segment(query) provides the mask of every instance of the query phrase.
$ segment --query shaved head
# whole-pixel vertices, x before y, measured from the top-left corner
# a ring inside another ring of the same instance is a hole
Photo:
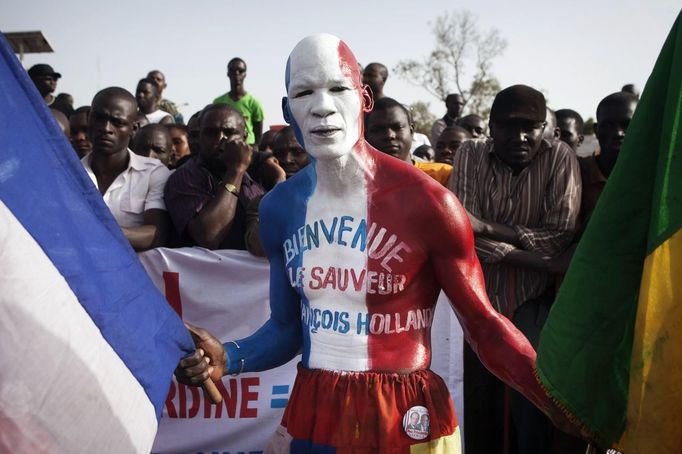
[[[369,86],[372,91],[375,101],[384,97],[383,88],[388,77],[388,70],[384,64],[374,62],[367,65],[363,72],[362,77],[363,83]]]
[[[148,73],[146,78],[149,79],[154,80],[155,82],[158,86],[161,92],[167,87],[167,84],[165,79],[165,75],[159,70],[153,70]]]
[[[610,107],[614,106],[628,108],[633,112],[638,100],[637,96],[628,92],[623,91],[619,92],[616,92],[609,95],[602,99],[598,105],[596,112],[597,121],[601,121],[605,110]]]
[[[88,117],[88,134],[93,146],[92,152],[97,156],[121,154],[127,153],[127,148],[134,132],[134,125],[137,115],[137,104],[132,94],[123,88],[117,87],[109,87],[98,92],[93,99],[90,113]]]
[[[364,70],[364,72],[369,73],[367,72],[375,71],[381,76],[384,82],[387,80],[388,76],[388,70],[386,66],[380,63],[374,62],[369,64],[368,64]]]
[[[305,38],[296,45],[289,56],[287,63],[285,79],[285,85],[288,93],[290,84],[291,72],[293,65],[299,70],[311,69],[309,70],[319,70],[320,63],[327,63],[339,66],[343,74],[351,78],[356,88],[362,87],[360,68],[356,58],[348,46],[341,40],[337,37],[329,34],[317,34]]]
[[[327,34],[318,34],[304,38],[293,49],[287,62],[285,80],[288,96],[283,99],[283,112],[285,120],[293,126],[298,141],[313,158],[332,159],[348,153],[363,135],[363,113],[372,109],[372,100],[369,91],[362,85],[361,76],[356,58],[346,44],[337,37]]]
[[[92,107],[98,106],[103,102],[107,102],[112,99],[118,99],[124,103],[128,107],[126,110],[126,115],[129,120],[133,122],[136,118],[137,112],[137,103],[135,97],[130,92],[123,88],[119,87],[109,87],[102,90],[96,94],[92,101]]]

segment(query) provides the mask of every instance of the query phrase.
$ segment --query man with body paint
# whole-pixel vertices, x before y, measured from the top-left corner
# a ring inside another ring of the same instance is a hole
[[[312,163],[270,192],[261,202],[261,236],[270,264],[270,319],[252,336],[222,344],[200,328],[195,338],[199,350],[182,359],[175,374],[180,382],[197,386],[209,376],[215,381],[228,374],[270,369],[285,363],[302,351],[302,359],[282,424],[268,446],[267,452],[346,452],[361,453],[460,452],[460,433],[447,387],[429,368],[431,359],[430,330],[435,304],[441,288],[446,292],[463,327],[466,338],[488,368],[555,418],[556,423],[569,427],[561,412],[553,406],[533,375],[535,352],[522,334],[489,304],[467,214],[452,193],[412,166],[376,150],[363,139],[363,113],[372,110],[372,97],[362,81],[355,58],[346,44],[332,35],[314,35],[299,42],[288,59],[286,77],[287,96],[283,101],[284,118],[294,126],[299,141],[310,155]],[[404,423],[406,414],[416,411],[428,415],[430,432],[411,437]]]

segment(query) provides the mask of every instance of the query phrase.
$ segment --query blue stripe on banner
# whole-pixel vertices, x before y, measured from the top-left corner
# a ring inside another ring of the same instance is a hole
[[[284,394],[288,394],[289,392],[289,385],[274,385],[272,388],[272,394],[275,395]]]
[[[271,402],[270,408],[276,409],[277,408],[286,408],[286,407],[288,403],[288,399],[284,399],[276,398],[277,399],[272,399]]]
[[[2,151],[0,155],[0,198],[41,247],[68,284],[106,339],[144,388],[159,417],[169,386],[171,376],[180,356],[193,349],[192,341],[183,325],[151,282],[76,155],[3,36],[0,40],[0,124],[2,128]]]

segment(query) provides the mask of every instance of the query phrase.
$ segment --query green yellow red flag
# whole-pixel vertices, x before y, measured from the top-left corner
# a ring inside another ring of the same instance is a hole
[[[615,447],[627,454],[682,453],[682,13],[677,19],[661,51],[629,127],[618,160],[578,247],[559,294],[542,333],[538,350],[537,371],[541,381],[555,401],[587,428],[603,447]]]

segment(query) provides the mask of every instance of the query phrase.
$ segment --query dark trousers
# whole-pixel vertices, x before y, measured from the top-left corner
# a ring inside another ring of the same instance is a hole
[[[515,390],[509,389],[509,396],[511,418],[514,428],[517,453],[540,454],[547,454],[552,452],[552,440],[553,426],[549,419],[529,401]],[[528,339],[532,346],[536,349],[539,344],[540,332],[545,323],[552,301],[551,297],[541,297],[536,299],[527,301],[516,310],[512,321],[515,325]]]
[[[474,351],[465,342],[463,357],[464,372],[463,377],[464,386],[463,390],[464,422],[464,454],[502,454],[505,450],[505,389],[504,385],[482,365]]]
[[[554,427],[547,417],[519,393],[507,387],[487,370],[480,362],[476,354],[465,343],[464,350],[464,438],[466,454],[584,454],[587,445],[580,440],[564,435],[555,438]],[[540,332],[546,320],[553,299],[551,295],[544,295],[539,298],[527,301],[517,309],[512,320],[516,327],[527,337],[535,349],[538,345]]]

